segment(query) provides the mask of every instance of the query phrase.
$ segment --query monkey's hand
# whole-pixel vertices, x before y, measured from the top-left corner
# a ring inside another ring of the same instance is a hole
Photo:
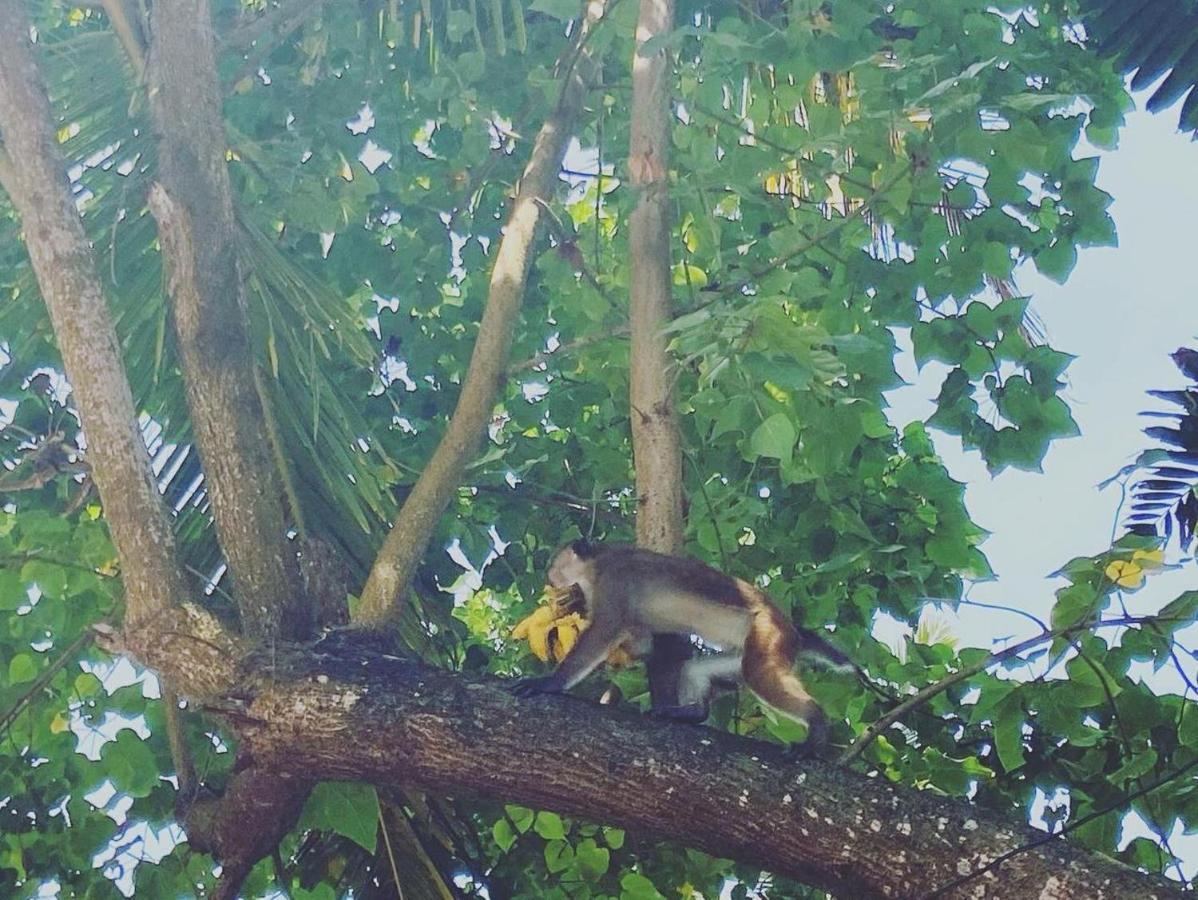
[[[524,698],[541,694],[561,693],[564,688],[557,678],[552,675],[519,679],[512,688],[512,693],[519,698]]]

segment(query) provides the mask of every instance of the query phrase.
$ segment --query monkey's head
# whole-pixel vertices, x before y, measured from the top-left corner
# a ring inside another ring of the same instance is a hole
[[[586,594],[590,592],[593,580],[594,562],[594,549],[586,540],[577,540],[558,552],[550,565],[547,578],[550,585],[555,588],[569,588],[576,585]]]

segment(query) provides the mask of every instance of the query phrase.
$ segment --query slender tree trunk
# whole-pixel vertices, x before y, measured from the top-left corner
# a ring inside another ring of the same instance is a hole
[[[104,507],[105,517],[119,556],[126,595],[126,625],[133,627],[149,622],[185,596],[185,588],[175,561],[175,541],[152,471],[123,364],[118,339],[107,308],[86,235],[67,180],[65,164],[54,134],[54,119],[29,41],[30,25],[19,0],[0,0],[0,130],[9,164],[4,167],[4,187],[20,214],[30,258],[49,312],[88,442],[88,460]]]
[[[497,250],[486,303],[478,335],[455,411],[440,443],[409,494],[373,566],[360,598],[358,622],[375,627],[398,617],[404,595],[440,519],[458,487],[464,468],[476,454],[505,375],[543,205],[549,202],[557,186],[561,164],[589,85],[598,72],[584,42],[603,14],[603,0],[588,3],[586,17],[561,65],[566,69],[557,108],[543,124],[534,143]]]
[[[680,431],[673,387],[676,369],[667,349],[664,331],[672,316],[671,223],[668,172],[671,121],[669,57],[663,49],[645,57],[641,51],[647,41],[666,34],[673,28],[673,0],[641,0],[632,65],[632,97],[629,171],[637,202],[629,220],[631,365],[630,378],[631,425],[637,493],[637,544],[658,552],[677,555],[683,550],[683,503]],[[651,698],[655,707],[677,705],[680,664],[692,655],[691,643],[681,635],[655,635],[648,665]]]
[[[160,228],[192,423],[212,503],[218,535],[227,560],[245,631],[258,639],[279,636],[300,640],[310,634],[314,612],[303,593],[295,552],[287,537],[281,480],[270,453],[261,403],[255,389],[254,358],[247,322],[245,287],[238,262],[237,233],[215,61],[214,39],[208,0],[172,0],[154,4],[148,73],[150,102],[160,147],[160,184],[151,192],[151,207]]]

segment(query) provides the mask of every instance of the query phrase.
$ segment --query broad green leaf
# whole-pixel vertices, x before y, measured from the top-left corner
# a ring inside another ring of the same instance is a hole
[[[315,787],[309,796],[299,821],[299,826],[333,832],[349,838],[370,852],[375,850],[379,814],[379,801],[375,789],[369,785],[346,782],[322,782]]]
[[[791,459],[798,436],[790,417],[783,413],[776,413],[765,420],[756,428],[750,438],[749,448],[753,456],[773,458],[788,463]]]

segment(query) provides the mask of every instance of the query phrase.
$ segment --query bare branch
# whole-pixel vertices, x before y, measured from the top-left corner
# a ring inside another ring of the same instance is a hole
[[[50,682],[59,671],[74,660],[81,650],[91,643],[93,636],[89,630],[81,634],[57,656],[33,683],[0,717],[0,736],[4,735],[20,713]]]
[[[227,36],[225,43],[235,49],[246,53],[247,60],[232,77],[230,83],[235,85],[243,79],[256,73],[268,56],[290,35],[323,9],[324,0],[293,0],[277,7],[255,20],[238,28]],[[268,35],[272,38],[268,41],[262,39]]]
[[[19,0],[0,0],[0,126],[8,159],[0,169],[0,176],[22,219],[27,248],[50,315],[90,448],[88,457],[122,567],[128,624],[148,619],[185,597],[185,586],[175,561],[175,540],[154,479],[120,353],[117,336],[103,296],[87,236],[71,196],[46,92],[33,57],[28,19]]]
[[[437,448],[405,502],[373,566],[361,595],[358,621],[375,627],[398,616],[402,597],[459,482],[464,467],[474,456],[494,406],[496,395],[508,365],[513,334],[522,299],[543,203],[550,198],[557,184],[560,167],[595,66],[584,44],[602,14],[605,3],[595,0],[587,5],[587,18],[578,31],[564,74],[562,90],[557,106],[538,132],[495,257],[488,296],[475,346],[454,414]]]
[[[625,325],[602,332],[597,332],[560,345],[551,352],[538,352],[534,356],[520,362],[511,364],[507,370],[509,376],[523,372],[566,356],[575,350],[584,348],[604,341],[628,337],[629,329]]]
[[[289,0],[254,19],[231,30],[223,39],[223,43],[236,50],[245,50],[265,35],[270,34],[285,35],[299,25],[303,20],[319,11],[323,7],[324,0]]]
[[[190,414],[211,497],[218,536],[228,562],[244,628],[254,638],[282,635],[299,639],[310,633],[313,612],[304,595],[293,548],[287,540],[283,495],[264,425],[265,417],[255,387],[253,354],[245,312],[245,287],[237,255],[238,242],[215,63],[215,48],[208,0],[174,0],[153,5],[152,40],[148,72],[150,101],[160,148],[161,183],[150,192],[150,207],[158,223],[168,275]]]

